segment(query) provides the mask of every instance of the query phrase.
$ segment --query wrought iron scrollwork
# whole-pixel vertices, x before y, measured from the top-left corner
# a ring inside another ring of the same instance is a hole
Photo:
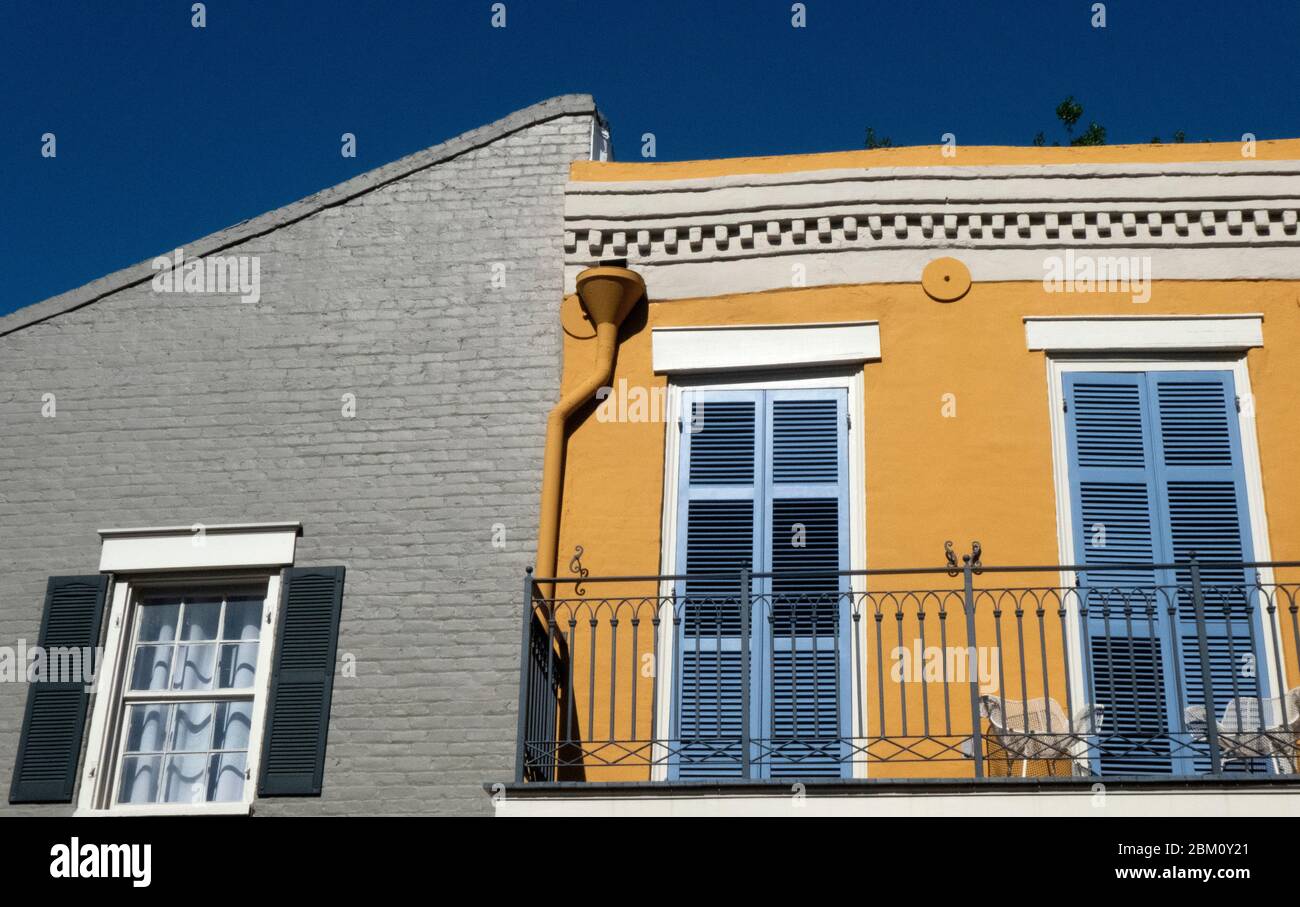
[[[962,564],[970,563],[973,574],[982,574],[982,547],[979,541],[973,541],[971,554],[962,556]],[[955,578],[961,572],[962,568],[958,567],[957,559],[951,539],[944,542],[945,559],[949,568],[948,575]]]
[[[585,596],[586,590],[581,581],[589,575],[589,570],[582,565],[581,558],[584,552],[583,545],[576,546],[574,555],[570,562],[569,571],[578,577],[574,584],[574,591],[577,596]]]

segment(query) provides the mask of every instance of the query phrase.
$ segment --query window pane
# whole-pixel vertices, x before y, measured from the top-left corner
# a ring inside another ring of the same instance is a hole
[[[146,600],[140,607],[140,624],[138,640],[142,642],[169,642],[175,640],[176,626],[180,608],[178,603],[167,603],[166,599],[151,599]]]
[[[221,599],[210,595],[186,600],[185,604],[181,637],[181,641],[211,640],[216,639],[221,610]]]
[[[172,706],[157,703],[130,705],[126,746],[127,752],[161,752],[164,748],[168,723],[170,719]]]
[[[214,704],[210,702],[177,704],[171,750],[182,752],[208,751],[213,728]]]
[[[213,754],[210,758],[207,797],[211,802],[229,802],[242,800],[245,779],[246,753],[238,753]]]
[[[259,639],[263,608],[263,598],[256,596],[232,596],[227,599],[225,621],[222,637],[228,640],[255,640]]]
[[[213,750],[247,750],[249,743],[253,704],[251,700],[235,702],[223,702],[218,704],[216,715],[216,723],[212,744]]]
[[[130,756],[123,759],[121,782],[118,799],[121,803],[147,803],[156,802],[158,793],[158,781],[161,756]]]
[[[167,688],[171,665],[173,645],[143,645],[136,648],[135,662],[132,674],[131,690],[155,690]]]
[[[204,802],[206,795],[206,785],[205,781],[208,758],[207,753],[167,756],[163,784],[163,801],[171,803],[185,803]]]
[[[212,689],[216,664],[216,646],[212,644],[178,646],[173,683],[173,689],[190,690]]]
[[[265,596],[242,585],[235,594],[204,592],[190,596],[179,591],[150,593],[139,599],[133,654],[127,690],[162,691],[242,690],[244,699],[173,702],[128,701],[122,704],[122,748],[117,803],[170,803],[239,802],[244,796],[254,701],[250,693],[255,681],[265,609]]]
[[[221,659],[218,686],[222,688],[242,689],[251,687],[255,676],[258,651],[258,643],[228,644],[221,646]]]

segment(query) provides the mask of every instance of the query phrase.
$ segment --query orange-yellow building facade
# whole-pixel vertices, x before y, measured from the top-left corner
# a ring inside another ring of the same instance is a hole
[[[1041,697],[1078,708],[1085,669],[1072,572],[995,573],[993,567],[1079,564],[1079,504],[1072,504],[1065,376],[1071,373],[1215,372],[1230,375],[1249,534],[1243,562],[1285,562],[1300,558],[1300,434],[1295,427],[1300,385],[1300,140],[1257,144],[1052,148],[908,148],[838,154],[660,164],[579,163],[573,166],[566,205],[567,294],[559,309],[565,335],[562,395],[591,378],[596,332],[577,294],[584,268],[612,263],[641,275],[646,291],[620,326],[611,375],[601,391],[566,420],[558,510],[558,556],[536,569],[564,579],[580,568],[597,577],[681,574],[682,434],[692,417],[682,401],[697,388],[841,387],[847,401],[846,567],[859,572],[944,567],[948,539],[959,556],[979,540],[985,571],[974,578],[975,591],[1035,587],[1016,616],[1015,594],[988,592],[976,609],[979,645],[999,643],[1004,662],[979,692],[1019,702]],[[554,598],[571,600],[550,635],[575,677],[562,679],[559,740],[582,739],[553,780],[672,781],[674,724],[683,641],[664,614],[655,628],[649,612],[679,592],[669,580],[557,585]],[[919,683],[897,673],[897,648],[937,644],[941,610],[949,645],[966,646],[961,572],[850,577],[853,629],[840,674],[853,677],[844,778],[971,778],[972,684],[942,677]],[[1300,684],[1289,584],[1300,582],[1300,568],[1259,567],[1255,577],[1277,593],[1258,618],[1268,691],[1277,696]],[[1052,760],[1004,760],[985,750],[981,775],[1053,773]],[[885,592],[947,589],[927,599],[885,596]],[[629,620],[646,618],[633,642]]]

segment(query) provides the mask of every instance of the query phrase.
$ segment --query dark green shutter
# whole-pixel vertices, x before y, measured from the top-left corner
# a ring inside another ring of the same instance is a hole
[[[88,685],[81,681],[55,682],[51,681],[29,683],[28,696],[9,799],[10,803],[71,803],[74,790],[89,697]],[[103,575],[49,577],[38,643],[47,651],[55,647],[75,648],[90,653],[93,668],[102,622],[103,610],[109,578]]]
[[[345,569],[340,567],[292,568],[285,570],[281,608],[261,766],[259,796],[317,795],[321,794]]]

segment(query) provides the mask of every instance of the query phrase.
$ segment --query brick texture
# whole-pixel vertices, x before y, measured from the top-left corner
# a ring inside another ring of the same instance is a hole
[[[533,556],[545,418],[558,388],[563,190],[571,160],[588,157],[593,110],[590,98],[574,96],[554,100],[186,248],[187,258],[219,246],[223,254],[260,256],[262,298],[254,305],[230,295],[159,295],[151,290],[147,263],[0,321],[0,646],[36,641],[46,576],[97,571],[100,527],[302,520],[297,563],[348,567],[338,652],[355,657],[356,677],[336,676],[323,797],[258,800],[257,814],[485,814],[491,809],[482,784],[512,778],[522,571]],[[0,791],[7,795],[28,687],[6,682],[0,685]],[[20,808],[3,803],[0,812],[67,813],[71,806]],[[42,418],[42,395],[55,394],[57,416]],[[343,417],[343,395],[355,394],[355,418]],[[505,547],[493,547],[495,524],[505,527]],[[492,287],[496,263],[504,267],[502,288]]]

